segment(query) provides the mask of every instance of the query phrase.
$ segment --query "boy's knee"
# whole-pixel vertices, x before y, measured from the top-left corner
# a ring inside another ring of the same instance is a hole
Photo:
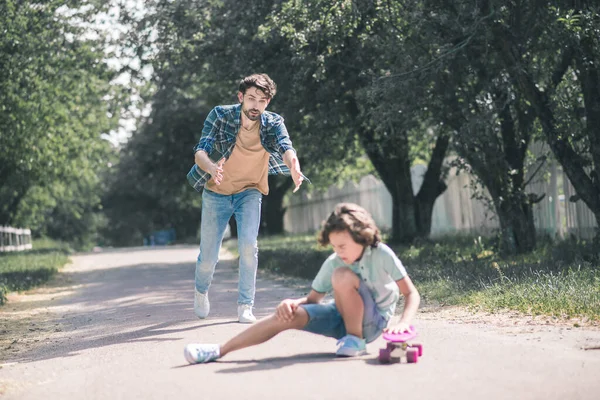
[[[350,287],[354,288],[358,288],[359,283],[359,279],[357,275],[350,268],[346,267],[341,267],[335,269],[332,275],[332,284],[334,289],[346,288]]]
[[[284,321],[278,318],[276,314],[272,314],[268,317],[272,325],[276,326],[277,331],[279,332],[291,329],[302,329],[308,324],[309,318],[308,313],[302,307],[298,307],[293,317],[290,321]]]
[[[309,316],[306,310],[302,307],[298,307],[295,312],[293,320],[291,322],[291,328],[294,329],[302,329],[308,324],[309,320]]]

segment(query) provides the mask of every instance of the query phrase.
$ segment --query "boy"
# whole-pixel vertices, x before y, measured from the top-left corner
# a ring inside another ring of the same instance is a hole
[[[274,314],[260,321],[222,345],[214,344],[190,344],[185,347],[184,354],[188,363],[204,363],[216,360],[233,351],[265,342],[284,330],[299,329],[339,339],[336,356],[358,356],[366,353],[366,344],[375,340],[383,331],[395,333],[407,332],[420,303],[420,295],[407,274],[405,268],[392,250],[380,241],[380,233],[372,218],[366,210],[356,204],[342,203],[337,205],[324,224],[318,240],[321,245],[332,245],[334,252],[323,264],[312,284],[312,289],[306,298],[282,300]],[[393,315],[401,292],[405,300],[403,313],[398,325],[387,327]],[[335,302],[327,304],[320,303],[326,293],[332,291]]]

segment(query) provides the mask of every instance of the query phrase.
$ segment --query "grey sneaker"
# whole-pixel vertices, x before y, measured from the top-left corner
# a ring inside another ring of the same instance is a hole
[[[248,304],[241,304],[239,305],[238,306],[238,321],[241,323],[252,323],[256,322],[256,317],[253,315],[252,310],[252,305]]]
[[[336,356],[343,356],[348,357],[359,356],[363,355],[367,353],[366,348],[366,343],[365,339],[360,338],[353,335],[346,335],[337,341],[338,348],[336,352]]]
[[[191,364],[202,363],[206,363],[214,361],[220,357],[220,346],[216,344],[187,344],[184,350],[184,355],[186,360]]]
[[[205,294],[199,292],[195,289],[194,311],[198,318],[203,319],[207,317],[209,313],[210,309],[210,305],[207,293]]]

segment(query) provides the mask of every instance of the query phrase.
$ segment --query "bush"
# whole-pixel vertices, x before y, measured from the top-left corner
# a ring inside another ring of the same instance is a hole
[[[314,278],[325,260],[331,253],[330,251],[318,251],[307,249],[295,248],[297,249],[274,249],[260,250],[259,259],[259,266],[273,272],[292,276],[310,279]]]

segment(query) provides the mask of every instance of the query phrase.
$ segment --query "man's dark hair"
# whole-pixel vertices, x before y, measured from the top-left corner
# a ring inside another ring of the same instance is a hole
[[[336,205],[334,210],[323,224],[322,230],[319,234],[318,241],[324,247],[330,243],[329,238],[330,233],[334,232],[347,231],[355,242],[364,246],[370,246],[374,248],[380,243],[381,239],[379,230],[370,214],[363,208],[356,204],[350,203],[340,203]]]
[[[274,81],[265,73],[255,74],[246,77],[241,80],[239,87],[239,91],[243,94],[245,94],[247,89],[251,87],[254,87],[260,90],[270,99],[274,97],[276,93],[277,87]]]

